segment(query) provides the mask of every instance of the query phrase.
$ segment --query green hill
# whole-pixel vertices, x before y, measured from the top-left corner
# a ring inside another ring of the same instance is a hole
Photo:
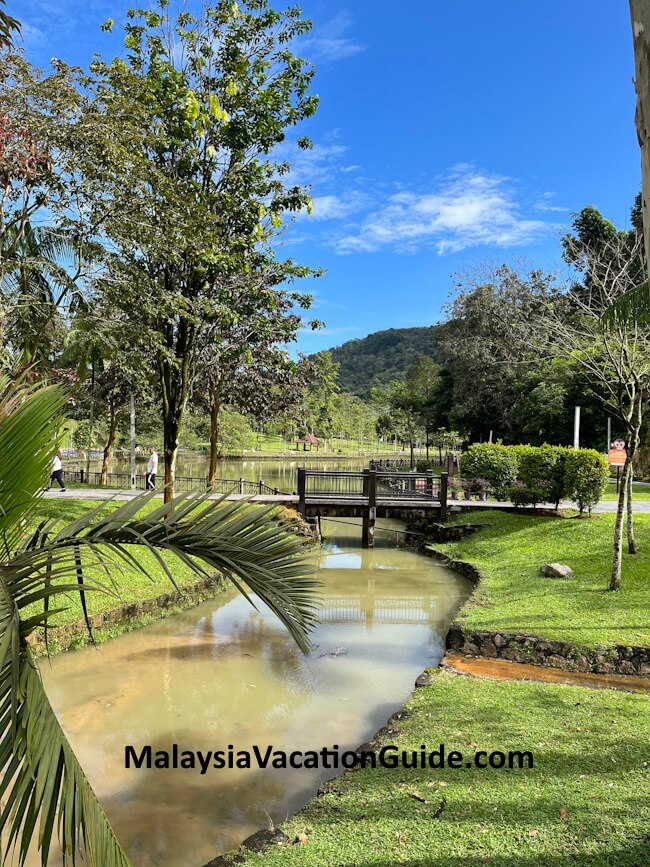
[[[364,338],[351,340],[337,347],[328,350],[336,362],[340,364],[339,382],[341,389],[357,395],[363,399],[369,399],[371,386],[387,383],[392,380],[403,380],[412,364],[421,356],[426,355],[436,360],[435,335],[436,326],[384,330],[373,333]]]

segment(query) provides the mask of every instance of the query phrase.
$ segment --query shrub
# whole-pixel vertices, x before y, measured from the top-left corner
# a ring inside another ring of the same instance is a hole
[[[568,449],[545,444],[540,447],[526,447],[519,452],[519,478],[522,482],[524,487],[528,489],[531,496],[535,495],[535,502],[555,502],[556,509],[561,500],[569,495],[565,483],[565,462]]]
[[[509,495],[510,499],[515,506],[522,507],[532,505],[534,508],[540,502],[546,502],[547,498],[541,491],[540,487],[536,486],[527,486],[521,481],[514,483],[509,490]]]
[[[587,509],[590,513],[592,508],[600,499],[608,478],[608,464],[606,458],[595,450],[576,449],[566,451],[564,475],[564,486],[570,499],[574,500],[577,504],[581,514]]]
[[[472,444],[461,458],[461,471],[464,478],[481,478],[486,480],[490,488],[498,499],[504,499],[508,494],[508,490],[517,477],[518,469],[518,457],[511,447],[489,443]]]
[[[421,473],[426,472],[433,469],[433,462],[425,458],[421,458],[417,460],[416,465],[417,472]]]

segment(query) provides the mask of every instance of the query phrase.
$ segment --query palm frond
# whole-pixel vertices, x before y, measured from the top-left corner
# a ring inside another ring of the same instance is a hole
[[[3,805],[0,815],[0,835],[7,829],[7,851],[17,844],[20,864],[24,863],[34,831],[39,822],[38,837],[43,865],[47,863],[54,827],[57,822],[64,859],[74,864],[80,848],[89,864],[105,867],[130,867],[130,861],[120,846],[105,815],[62,730],[44,691],[39,674],[27,648],[23,644],[20,654],[19,702],[15,718],[11,719],[11,705],[4,700],[0,706],[0,760],[4,773],[0,788],[0,800]],[[5,664],[0,677],[0,694],[4,697],[13,674],[11,664]]]
[[[57,447],[55,435],[56,421],[63,405],[63,396],[61,391],[53,387],[27,386],[21,381],[11,383],[7,376],[0,376],[0,562],[20,546],[21,539],[36,508],[37,503],[35,496],[43,487],[50,473],[51,461]]]
[[[39,490],[47,475],[56,443],[54,435],[62,402],[61,392],[53,388],[29,388],[0,377],[0,765],[4,773],[0,788],[0,841],[6,829],[7,853],[15,845],[22,866],[37,826],[42,865],[46,864],[56,822],[66,863],[77,864],[81,853],[89,867],[127,867],[129,863],[63,733],[47,699],[27,645],[27,637],[63,609],[52,605],[53,598],[79,593],[90,630],[85,594],[92,592],[116,593],[119,582],[114,566],[124,563],[154,578],[137,551],[148,551],[159,570],[174,581],[170,560],[174,556],[199,576],[218,571],[230,578],[248,599],[251,590],[277,615],[303,651],[308,647],[308,633],[316,618],[316,583],[303,560],[304,545],[280,520],[271,519],[270,508],[256,508],[244,501],[207,500],[207,495],[185,495],[155,508],[150,493],[126,502],[109,512],[104,503],[65,527],[51,520],[38,522],[35,515]]]
[[[650,286],[648,280],[646,280],[621,295],[605,312],[602,318],[605,327],[615,326],[617,322],[624,321],[646,324],[650,324]]]

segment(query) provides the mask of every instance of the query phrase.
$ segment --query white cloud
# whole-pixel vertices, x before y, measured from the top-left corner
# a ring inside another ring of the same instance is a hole
[[[303,53],[312,60],[335,61],[351,57],[365,50],[363,46],[346,34],[352,24],[351,19],[346,13],[342,12],[321,25],[317,25],[309,36],[301,41],[299,53]]]
[[[287,161],[291,167],[289,175],[284,178],[292,183],[302,185],[321,185],[331,182],[341,171],[341,161],[347,149],[344,145],[334,143],[315,144],[309,149],[299,149],[294,141],[285,141],[274,150],[274,157],[279,161]]]
[[[554,228],[552,224],[522,216],[521,209],[508,178],[480,172],[471,166],[459,165],[448,175],[440,180],[437,189],[425,193],[402,192],[392,195],[387,202],[364,220],[357,232],[340,237],[335,242],[335,248],[341,253],[379,250],[384,247],[393,247],[399,252],[415,252],[421,248],[433,246],[439,254],[458,252],[467,248],[485,245],[503,247],[521,246],[533,242]]]
[[[322,220],[342,219],[360,210],[365,205],[365,198],[360,192],[354,191],[354,192],[337,195],[332,194],[313,197],[313,212],[309,219]]]
[[[563,206],[556,205],[553,201],[557,194],[554,192],[544,192],[539,198],[534,206],[535,210],[546,212],[561,212],[566,213],[569,209]]]

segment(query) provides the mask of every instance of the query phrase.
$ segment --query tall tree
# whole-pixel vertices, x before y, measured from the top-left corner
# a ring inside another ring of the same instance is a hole
[[[503,265],[499,267],[483,266],[456,277],[456,295],[447,306],[448,320],[437,332],[437,341],[442,361],[453,381],[453,398],[448,420],[449,425],[469,432],[474,439],[487,439],[490,429],[505,440],[516,439],[517,432],[512,425],[511,412],[531,370],[539,369],[540,361],[548,355],[549,335],[540,324],[544,318],[547,306],[558,297],[553,277],[538,270]]]
[[[288,48],[310,26],[295,6],[278,13],[264,0],[251,0],[242,6],[223,0],[203,8],[198,18],[185,11],[170,20],[166,0],[160,0],[155,11],[129,10],[125,41],[127,59],[93,63],[107,107],[128,98],[143,125],[133,147],[134,165],[114,175],[112,188],[102,179],[101,209],[108,197],[112,206],[103,228],[117,250],[111,269],[112,302],[130,313],[135,332],[156,361],[162,402],[166,497],[171,496],[180,431],[196,372],[206,326],[227,327],[233,316],[233,289],[237,277],[266,271],[275,275],[273,285],[313,273],[290,260],[279,261],[272,244],[286,214],[310,205],[306,189],[286,184],[287,166],[270,156],[292,126],[314,113],[318,100],[308,92],[314,70]],[[309,140],[301,138],[298,146],[310,147]],[[258,290],[263,299],[266,289],[261,283]]]
[[[644,241],[638,234],[636,246],[630,247],[628,238],[616,233],[609,245],[592,253],[584,247],[582,271],[590,276],[584,286],[573,287],[568,297],[571,312],[559,316],[556,310],[552,315],[551,326],[556,336],[557,353],[581,366],[593,389],[625,427],[627,444],[627,453],[620,490],[615,525],[613,561],[610,579],[610,590],[618,590],[621,582],[623,528],[626,506],[628,514],[628,547],[631,554],[636,552],[632,514],[631,483],[634,460],[639,447],[641,430],[647,410],[650,391],[650,326],[626,315],[607,315],[619,298],[638,284],[640,251]]]

